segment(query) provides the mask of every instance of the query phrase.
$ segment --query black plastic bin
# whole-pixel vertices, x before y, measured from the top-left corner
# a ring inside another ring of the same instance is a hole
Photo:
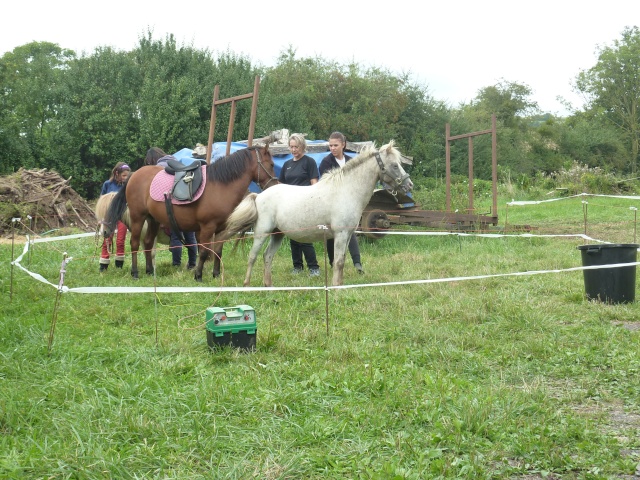
[[[598,300],[608,303],[629,303],[635,301],[636,265],[630,266],[583,270],[586,296],[591,300]],[[594,266],[636,262],[639,244],[601,244],[597,245],[583,245],[577,247],[581,252],[583,266]]]

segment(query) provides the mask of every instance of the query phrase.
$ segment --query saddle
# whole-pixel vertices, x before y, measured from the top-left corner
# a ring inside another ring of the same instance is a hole
[[[188,165],[183,164],[177,160],[169,159],[165,168],[165,172],[174,176],[174,181],[171,190],[171,197],[176,200],[189,202],[193,200],[194,195],[202,184],[203,178],[201,166],[207,163],[203,160],[197,160]]]

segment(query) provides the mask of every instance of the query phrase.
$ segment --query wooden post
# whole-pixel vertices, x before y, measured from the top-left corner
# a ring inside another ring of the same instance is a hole
[[[468,206],[467,213],[472,214],[474,209],[473,204],[474,203],[473,198],[474,193],[473,182],[473,137],[470,136],[468,139],[468,154],[469,158],[468,165]]]
[[[450,125],[446,123],[446,183],[446,211],[451,212],[450,183],[451,179],[450,168],[450,143],[455,140],[468,138],[469,172],[469,214],[473,208],[473,145],[472,138],[479,135],[492,134],[492,192],[493,196],[492,211],[492,216],[495,220],[493,224],[497,226],[497,145],[496,122],[495,114],[492,114],[492,124],[491,128],[486,130],[464,134],[453,136],[450,135]]]
[[[450,152],[451,147],[450,142],[450,125],[448,122],[446,125],[446,161],[445,165],[446,171],[446,211],[449,212],[451,211],[451,191],[450,193],[451,185],[451,175]]]
[[[255,125],[257,112],[257,106],[259,94],[259,90],[260,80],[256,75],[254,83],[254,91],[252,103],[252,107],[250,121],[248,137],[248,146],[252,146],[253,142]]]
[[[254,89],[253,93],[246,94],[220,100],[219,97],[219,85],[216,85],[214,89],[209,134],[207,153],[206,159],[208,164],[211,164],[211,159],[213,144],[217,107],[219,105],[231,103],[231,109],[228,129],[227,140],[226,155],[230,155],[231,144],[233,140],[233,134],[236,110],[236,101],[253,98],[251,113],[249,129],[248,146],[252,146],[254,134],[260,77],[256,75],[254,83]]]
[[[497,185],[498,181],[497,174],[497,138],[496,119],[496,115],[492,114],[491,120],[492,124],[492,189],[492,195],[493,199],[492,208],[492,215],[497,217],[498,208],[497,207],[497,199],[498,195],[497,190]]]
[[[219,93],[219,85],[215,85],[214,90],[212,104],[208,144],[206,159],[207,164],[211,164],[212,147],[213,145],[214,131],[216,120],[216,102],[218,101]]]

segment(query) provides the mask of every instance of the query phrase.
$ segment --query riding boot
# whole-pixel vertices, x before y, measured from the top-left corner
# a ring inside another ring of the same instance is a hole
[[[109,265],[107,264],[100,264],[99,271],[102,272],[106,271],[107,270]]]
[[[124,260],[115,260],[115,267],[120,269],[123,268],[124,262]]]

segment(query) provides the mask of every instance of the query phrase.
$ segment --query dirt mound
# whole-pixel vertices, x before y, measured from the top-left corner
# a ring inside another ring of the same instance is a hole
[[[97,230],[97,219],[91,206],[76,192],[69,185],[70,178],[66,180],[57,173],[46,169],[34,170],[21,169],[11,175],[0,177],[0,235],[9,235],[12,231],[12,219],[19,218],[14,225],[16,233],[38,233],[61,228],[76,228],[88,232]]]

